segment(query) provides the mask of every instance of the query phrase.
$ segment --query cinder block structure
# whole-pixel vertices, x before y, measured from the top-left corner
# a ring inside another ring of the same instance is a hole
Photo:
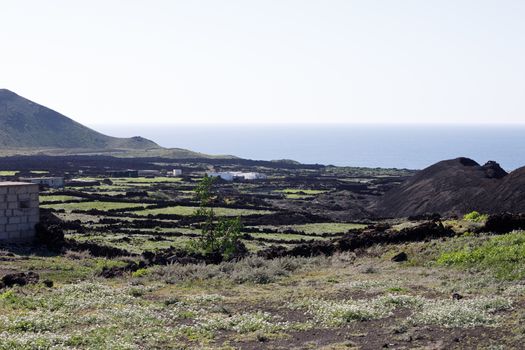
[[[0,182],[0,241],[20,241],[31,240],[35,238],[35,226],[39,221],[39,187],[37,184],[20,182]]]

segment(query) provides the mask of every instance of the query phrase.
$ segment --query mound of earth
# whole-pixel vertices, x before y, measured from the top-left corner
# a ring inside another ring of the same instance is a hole
[[[497,163],[491,160],[482,166],[470,158],[463,158],[441,161],[423,170],[400,185],[390,190],[377,200],[373,209],[379,216],[388,217],[403,217],[428,213],[453,214],[463,214],[475,210],[490,213],[505,211],[519,212],[525,210],[525,167],[508,174]]]

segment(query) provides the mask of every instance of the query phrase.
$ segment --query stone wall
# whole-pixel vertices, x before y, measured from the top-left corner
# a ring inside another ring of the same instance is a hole
[[[38,185],[34,184],[11,182],[0,182],[0,240],[18,241],[23,240],[32,240],[35,236],[35,226],[39,221],[39,190]]]

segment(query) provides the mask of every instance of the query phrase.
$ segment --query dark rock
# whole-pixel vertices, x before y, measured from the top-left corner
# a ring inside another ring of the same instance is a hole
[[[47,279],[43,281],[43,283],[46,287],[51,288],[54,286],[54,282],[51,280]]]
[[[481,167],[484,169],[485,173],[488,178],[500,179],[504,177],[509,174],[496,162],[494,161],[489,161]]]
[[[391,261],[396,262],[403,262],[408,260],[408,257],[406,253],[404,252],[400,252],[402,253],[399,253],[393,257],[392,256]]]
[[[57,251],[61,249],[65,243],[63,221],[47,210],[41,208],[40,213],[40,221],[35,227],[36,231],[36,235],[37,241],[41,244],[45,245],[51,250]]]
[[[516,230],[525,229],[525,214],[520,214],[502,213],[500,214],[495,214],[489,216],[482,230],[486,232],[501,233],[507,233]]]
[[[34,284],[38,283],[39,279],[39,275],[31,271],[26,273],[19,273],[9,274],[2,277],[1,281],[5,287],[11,287],[15,285],[24,286],[28,284]]]
[[[452,299],[455,300],[460,300],[464,298],[463,296],[458,293],[453,293],[452,295]]]

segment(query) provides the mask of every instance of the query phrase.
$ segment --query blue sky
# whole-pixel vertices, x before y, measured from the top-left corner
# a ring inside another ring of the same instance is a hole
[[[459,123],[524,123],[525,116],[525,1],[445,0],[206,0],[90,0],[2,1],[0,17],[0,87],[7,88],[87,124],[118,123]]]

